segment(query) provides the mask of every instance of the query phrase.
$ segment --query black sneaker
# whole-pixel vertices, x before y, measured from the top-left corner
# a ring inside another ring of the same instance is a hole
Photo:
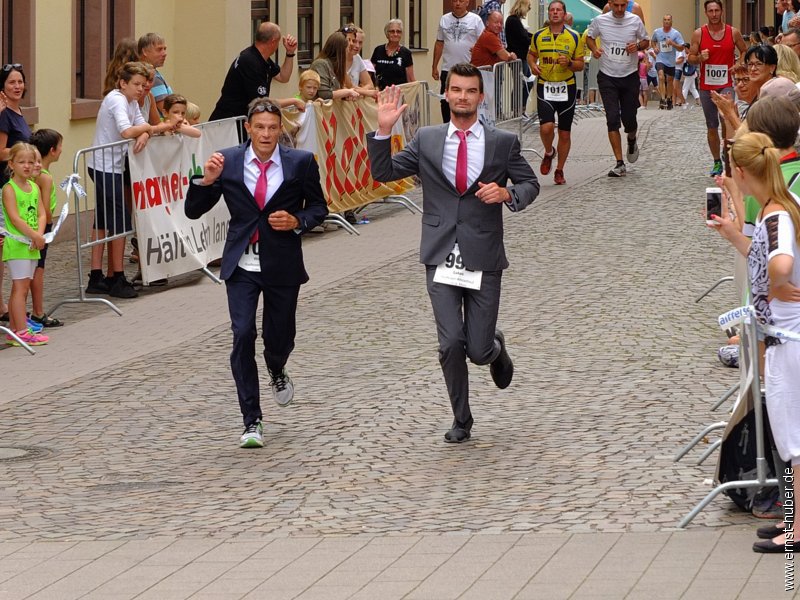
[[[673,103],[672,99],[667,99],[666,105],[666,109],[668,110],[672,110],[673,108]]]
[[[89,277],[89,281],[85,291],[86,293],[95,294],[109,294],[111,287],[108,279],[102,275],[96,276],[90,273]]]
[[[344,217],[347,222],[353,225],[358,224],[358,219],[356,216],[354,211],[350,210],[344,212]]]
[[[108,293],[110,296],[120,298],[133,298],[138,297],[138,293],[134,288],[131,282],[130,282],[123,276],[114,281]]]

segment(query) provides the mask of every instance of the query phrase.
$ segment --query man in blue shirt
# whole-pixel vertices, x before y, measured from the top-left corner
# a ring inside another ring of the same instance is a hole
[[[163,66],[167,55],[167,48],[164,37],[156,33],[148,33],[139,38],[138,43],[138,52],[141,60],[150,64],[155,68],[155,77],[154,84],[151,90],[155,100],[159,115],[164,116],[163,103],[164,99],[173,92],[172,88],[168,85],[158,69]]]
[[[672,27],[672,15],[665,15],[662,22],[663,26],[655,30],[651,38],[651,43],[656,53],[656,68],[658,72],[659,84],[659,92],[661,96],[660,109],[673,109],[672,97],[673,81],[675,73],[676,50],[683,50],[684,41],[680,32]]]

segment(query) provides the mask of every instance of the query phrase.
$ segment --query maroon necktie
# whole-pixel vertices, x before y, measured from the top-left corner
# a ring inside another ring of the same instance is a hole
[[[457,156],[455,182],[455,186],[459,194],[463,194],[467,188],[467,174],[468,170],[467,151],[467,137],[470,133],[470,131],[466,131],[456,130],[456,133],[460,140]]]
[[[256,158],[253,159],[260,172],[255,187],[254,196],[256,203],[261,211],[266,205],[267,185],[267,178],[266,171],[272,163],[271,159],[262,163]],[[251,237],[250,242],[254,243],[258,241],[259,237],[258,229],[257,228]]]

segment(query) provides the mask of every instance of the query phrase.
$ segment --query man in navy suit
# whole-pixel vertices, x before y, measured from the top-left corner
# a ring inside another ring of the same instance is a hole
[[[300,285],[309,281],[303,261],[300,235],[321,223],[327,214],[327,205],[320,183],[319,168],[312,153],[278,146],[281,129],[281,112],[277,104],[267,97],[250,102],[245,128],[251,138],[249,142],[214,153],[205,163],[203,175],[193,178],[185,204],[186,215],[193,220],[210,211],[223,195],[231,216],[228,233],[223,253],[220,277],[225,280],[233,335],[231,366],[245,429],[240,439],[240,447],[263,447],[263,432],[258,373],[255,357],[256,325],[255,320],[259,297],[263,295],[262,335],[264,343],[264,355],[271,380],[270,386],[274,400],[282,407],[293,401],[294,387],[285,367],[294,345],[296,308]]]

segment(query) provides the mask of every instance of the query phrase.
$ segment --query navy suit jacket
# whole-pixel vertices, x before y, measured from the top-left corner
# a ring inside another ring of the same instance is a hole
[[[196,219],[213,208],[223,194],[231,216],[229,228],[222,258],[221,279],[226,280],[233,274],[254,230],[259,229],[259,258],[262,276],[266,285],[287,286],[301,285],[309,280],[304,266],[300,234],[295,231],[275,231],[266,220],[273,211],[285,210],[300,221],[299,232],[303,233],[320,224],[328,213],[327,204],[320,183],[319,169],[312,153],[280,146],[275,150],[280,152],[284,180],[264,208],[260,209],[244,182],[244,156],[249,142],[219,151],[225,157],[221,175],[212,185],[204,186],[193,183],[202,176],[193,177],[185,203],[185,214],[191,219]]]

